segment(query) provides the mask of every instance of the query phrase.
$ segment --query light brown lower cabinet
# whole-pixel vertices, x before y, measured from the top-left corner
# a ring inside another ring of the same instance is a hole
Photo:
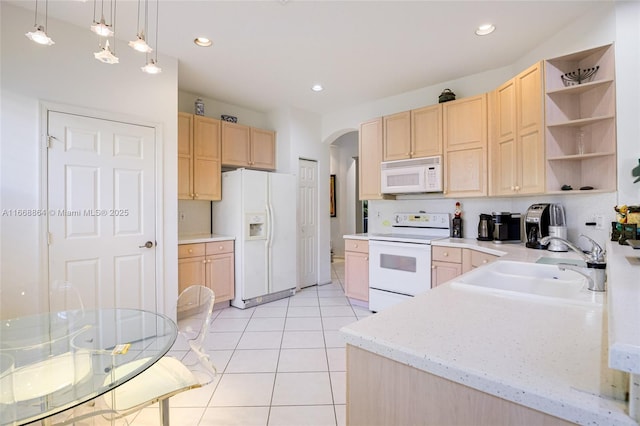
[[[432,260],[431,264],[432,272],[432,288],[450,280],[462,274],[462,256],[463,248],[446,247],[432,246]]]
[[[471,249],[455,247],[436,246],[432,246],[432,260],[431,264],[432,272],[432,288],[442,284],[456,277],[477,267],[482,266],[496,260],[499,256],[486,253]]]
[[[351,345],[347,345],[347,415],[346,424],[353,426],[400,425],[436,425],[440,426],[457,425],[491,426],[510,425],[567,425],[574,424],[564,420],[497,397],[406,365]]]
[[[345,293],[347,297],[363,301],[368,302],[369,286],[369,253],[367,240],[345,239]]]
[[[215,292],[215,303],[232,300],[234,296],[235,273],[234,266],[234,240],[189,244],[178,245],[178,289],[179,293],[191,285],[197,284],[204,285]]]

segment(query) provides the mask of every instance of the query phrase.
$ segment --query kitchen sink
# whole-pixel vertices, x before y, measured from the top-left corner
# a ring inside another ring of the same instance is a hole
[[[586,277],[574,271],[568,270],[560,270],[557,265],[500,260],[473,270],[453,280],[452,287],[463,287],[494,291],[506,294],[528,297],[538,297],[553,298],[559,300],[602,304],[602,296],[588,290]]]

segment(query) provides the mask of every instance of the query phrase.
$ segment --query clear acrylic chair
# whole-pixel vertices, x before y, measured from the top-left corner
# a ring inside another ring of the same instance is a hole
[[[78,310],[84,313],[84,305],[79,291],[69,281],[63,280],[55,280],[50,284],[49,291],[49,312],[73,311]]]
[[[84,314],[84,306],[78,291],[67,281],[57,280],[50,283],[49,290],[49,311],[51,315],[51,327],[56,332],[50,331],[48,342],[42,342],[29,335],[11,336],[12,346],[0,347],[0,355],[11,354],[17,362],[15,364],[10,388],[14,402],[22,403],[40,398],[75,384],[89,379],[91,375],[91,353],[86,350],[76,350],[69,345],[69,339],[86,328],[76,329],[78,321],[82,321]],[[33,292],[25,288],[16,287],[15,294],[25,301],[36,297]],[[4,394],[10,389],[4,378],[0,394]],[[47,420],[48,424],[55,424]]]
[[[179,295],[176,309],[178,333],[188,344],[190,350],[195,356],[195,362],[188,364],[170,356],[165,356],[142,373],[105,395],[100,402],[105,404],[111,412],[109,417],[118,418],[126,416],[156,402],[160,403],[160,419],[159,424],[168,425],[169,398],[174,395],[192,389],[204,386],[212,382],[217,372],[208,355],[204,352],[203,344],[207,336],[216,294],[210,289],[201,285],[194,285],[187,288]],[[123,376],[129,373],[137,361],[117,367],[114,371],[115,376]]]

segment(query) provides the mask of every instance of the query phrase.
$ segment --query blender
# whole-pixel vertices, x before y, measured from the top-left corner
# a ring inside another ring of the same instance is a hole
[[[551,204],[549,207],[549,223],[548,234],[549,236],[558,237],[567,240],[567,231],[565,214],[563,206],[559,204]],[[559,240],[552,239],[549,244],[546,250],[556,252],[568,252],[568,246]]]

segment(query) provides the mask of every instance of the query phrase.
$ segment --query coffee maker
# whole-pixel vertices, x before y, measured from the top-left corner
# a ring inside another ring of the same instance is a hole
[[[526,247],[536,249],[546,249],[547,245],[540,244],[540,239],[549,235],[549,227],[550,217],[549,204],[540,203],[529,206],[525,216],[525,227]]]
[[[492,213],[494,224],[494,234],[493,239],[495,244],[506,243],[521,243],[521,215],[518,213],[503,212],[497,213]]]

